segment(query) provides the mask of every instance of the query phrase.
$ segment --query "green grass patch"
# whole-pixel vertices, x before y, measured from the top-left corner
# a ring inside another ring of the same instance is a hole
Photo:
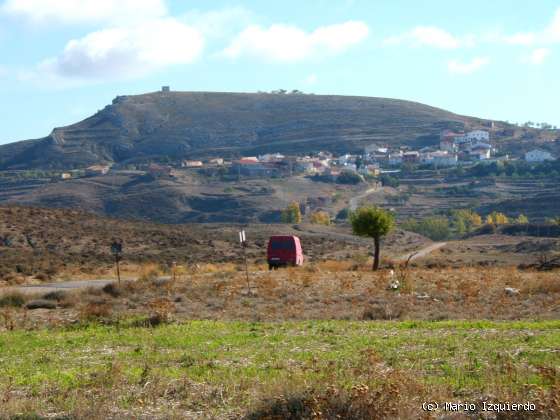
[[[560,321],[515,322],[459,321],[431,322],[375,322],[319,321],[268,323],[192,321],[153,328],[142,328],[118,325],[106,326],[93,324],[76,328],[5,332],[0,335],[0,388],[9,386],[37,393],[47,385],[62,392],[96,386],[111,388],[114,368],[130,383],[141,383],[146,375],[172,380],[184,378],[212,386],[226,386],[230,389],[245,389],[264,384],[293,383],[334,383],[348,387],[360,382],[364,364],[364,354],[374,354],[377,362],[391,369],[413,373],[416,379],[427,386],[439,386],[451,389],[457,395],[476,395],[501,389],[518,390],[530,383],[545,388],[552,385],[539,371],[557,367],[560,362]]]

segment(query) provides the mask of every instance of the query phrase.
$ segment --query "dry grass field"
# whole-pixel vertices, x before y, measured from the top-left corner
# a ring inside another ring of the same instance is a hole
[[[83,221],[79,212],[26,210],[23,224],[13,210],[4,210],[2,258],[4,270],[0,292],[0,419],[338,419],[555,419],[560,417],[560,283],[559,270],[543,271],[520,268],[521,263],[537,260],[542,252],[556,253],[556,240],[492,235],[451,242],[405,267],[397,258],[431,243],[421,237],[398,231],[384,243],[384,269],[371,272],[367,242],[353,237],[342,229],[311,226],[282,226],[285,232],[302,236],[309,257],[304,267],[267,271],[261,248],[276,226],[248,227],[253,242],[249,250],[249,282],[235,246],[235,226],[163,226],[93,218]],[[20,286],[22,282],[39,286],[66,280],[115,278],[110,255],[104,247],[114,231],[125,237],[128,253],[122,267],[123,281],[77,289],[44,289]],[[530,411],[483,411],[484,403],[534,403]],[[444,402],[467,402],[475,405],[474,410],[444,411]],[[25,273],[11,270],[20,260],[31,268]],[[425,402],[437,403],[439,408],[431,413],[422,408]],[[41,261],[58,264],[46,276]],[[179,266],[172,271],[168,263],[178,256]]]

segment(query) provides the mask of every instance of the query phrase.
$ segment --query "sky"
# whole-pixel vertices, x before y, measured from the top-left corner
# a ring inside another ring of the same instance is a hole
[[[467,115],[513,122],[545,122],[559,126],[560,70],[560,1],[472,0],[465,1],[431,0],[328,0],[238,1],[216,0],[196,1],[152,0],[0,0],[0,144],[45,136],[54,128],[77,122],[91,115],[111,102],[114,97],[156,91],[166,84],[179,91],[212,91],[249,92],[298,89],[307,93],[371,96],[412,100]]]

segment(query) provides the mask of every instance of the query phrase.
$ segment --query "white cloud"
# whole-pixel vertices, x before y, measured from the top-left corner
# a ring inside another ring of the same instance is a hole
[[[459,38],[440,28],[432,26],[418,26],[403,34],[385,39],[385,44],[392,45],[409,44],[416,47],[422,46],[426,46],[444,49],[455,49],[461,47],[474,45],[474,38],[470,36]]]
[[[550,49],[546,48],[537,48],[532,51],[529,54],[522,57],[522,61],[529,64],[538,65],[542,64],[545,60],[550,54]]]
[[[222,55],[231,58],[236,58],[244,56],[249,56],[263,58],[273,61],[284,62],[290,62],[299,61],[314,56],[337,54],[362,41],[367,37],[369,30],[365,23],[357,21],[349,21],[344,23],[321,27],[312,32],[308,33],[294,26],[276,24],[267,28],[257,25],[250,25],[234,38],[228,47],[222,51]]]
[[[457,60],[452,60],[448,62],[448,69],[451,73],[460,74],[470,74],[481,69],[483,67],[489,63],[489,59],[485,57],[474,57],[471,61],[467,62],[461,62]]]
[[[124,79],[136,77],[176,64],[185,64],[194,61],[202,51],[204,42],[201,34],[196,30],[172,18],[165,18],[125,27],[118,27],[105,29],[90,33],[82,38],[69,41],[63,51],[57,56],[43,61],[36,69],[36,73],[64,79],[89,80]]]
[[[315,73],[311,74],[305,78],[304,83],[307,85],[315,85],[318,81],[318,77]]]
[[[0,7],[0,12],[9,15],[31,21],[33,23],[55,23],[74,24],[87,23],[135,21],[163,17],[168,13],[164,0],[7,0]]]
[[[518,33],[510,36],[506,36],[503,38],[504,40],[507,44],[516,45],[528,46],[534,43],[537,36],[533,33],[527,32],[529,33]]]
[[[235,7],[228,7],[221,9],[204,12],[196,10],[190,11],[180,18],[197,29],[209,38],[219,38],[229,36],[249,25],[254,16],[251,11],[240,6]]]
[[[540,31],[517,33],[513,35],[503,37],[503,39],[506,43],[514,45],[531,46],[537,44],[549,44],[560,43],[560,8],[556,10],[556,11],[551,21],[544,29]]]
[[[547,27],[544,32],[544,36],[545,40],[550,41],[548,42],[556,43],[560,42],[560,7],[556,11],[554,16],[551,22]]]

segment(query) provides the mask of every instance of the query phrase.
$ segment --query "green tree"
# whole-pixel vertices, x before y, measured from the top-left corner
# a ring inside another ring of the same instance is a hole
[[[518,224],[527,224],[529,223],[529,219],[523,214],[521,214],[515,219],[515,223]]]
[[[462,209],[458,210],[454,210],[452,213],[453,224],[454,224],[458,234],[462,235],[470,232],[482,224],[482,220],[480,216],[475,212],[471,210],[467,209]]]
[[[352,226],[353,233],[359,236],[368,237],[372,238],[374,242],[374,257],[372,270],[376,271],[379,267],[380,257],[380,244],[381,238],[389,233],[394,228],[395,222],[393,214],[387,211],[377,207],[362,207],[350,213],[350,222]]]
[[[284,223],[292,223],[296,224],[301,222],[302,218],[300,207],[297,202],[291,202],[287,207],[287,208],[282,211],[281,216],[281,221]]]

